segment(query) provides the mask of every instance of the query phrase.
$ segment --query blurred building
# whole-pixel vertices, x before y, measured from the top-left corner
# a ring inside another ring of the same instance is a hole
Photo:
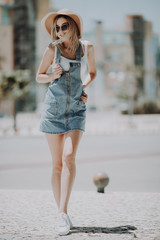
[[[152,23],[150,22],[145,22],[145,32],[144,51],[144,67],[145,71],[144,82],[144,88],[147,99],[148,98],[154,101],[156,98],[160,97],[159,93],[160,89],[159,80],[157,75],[156,74],[158,67],[160,66],[157,61],[157,56],[159,49],[159,40],[158,35],[154,34],[152,31]]]
[[[125,28],[126,30],[131,32],[133,48],[134,52],[134,64],[139,66],[143,66],[144,62],[144,33],[145,35],[144,22],[143,17],[140,15],[127,15],[126,19]]]
[[[95,33],[89,35],[89,39],[85,34],[83,38],[89,40],[93,37],[94,38],[90,41],[95,44],[95,55],[97,67],[97,76],[98,76],[97,80],[86,89],[87,94],[88,92],[89,97],[87,103],[89,109],[99,109],[99,110],[104,108],[106,100],[105,92],[106,90],[105,76],[104,67],[104,55],[103,42],[102,27],[102,23],[101,21],[97,21],[95,31]]]
[[[101,27],[101,31],[97,31],[96,30],[84,34],[84,38],[88,39],[94,43],[97,50],[96,53],[97,70],[103,67],[103,71],[105,78],[105,85],[103,80],[97,74],[97,80],[93,84],[91,91],[91,95],[95,95],[96,90],[93,89],[98,85],[105,86],[105,107],[106,108],[117,106],[119,102],[119,97],[126,99],[128,97],[137,95],[137,99],[140,95],[147,101],[155,101],[159,95],[159,91],[156,89],[160,87],[156,74],[158,65],[157,64],[157,56],[159,49],[159,40],[157,35],[153,33],[152,24],[144,19],[142,15],[127,15],[124,28],[120,30],[104,30],[104,26],[102,22]],[[98,94],[104,96],[104,89]],[[99,60],[101,57],[101,65]]]
[[[14,68],[14,28],[13,30],[14,24],[13,25],[14,17],[13,19],[14,14],[14,10],[15,6],[13,0],[11,1],[0,1],[0,37],[1,41],[0,48],[0,69],[9,70],[13,70]]]
[[[97,22],[93,31],[84,34],[83,39],[87,39],[94,43],[95,47],[95,51],[97,68],[97,79],[91,84],[87,90],[90,96],[88,100],[88,104],[90,108],[107,108],[116,106],[119,101],[118,95],[125,98],[129,91],[134,94],[137,91],[139,95],[143,95],[147,99],[155,101],[160,92],[160,85],[158,77],[160,75],[157,70],[160,65],[160,55],[159,40],[157,35],[153,33],[152,27],[152,23],[147,21],[140,15],[127,15],[124,28],[120,30],[104,30],[104,24],[100,21]],[[37,84],[35,80],[36,73],[44,52],[50,40],[42,30],[40,22],[44,15],[50,11],[57,11],[49,0],[0,0],[0,34],[1,38],[0,53],[0,69],[8,70],[21,69],[29,69],[31,72],[31,79],[32,89],[26,102],[29,110],[36,108],[41,109],[41,103],[43,102],[44,96],[47,86],[46,84]],[[135,83],[130,84],[131,78]]]
[[[48,0],[43,1],[43,0],[0,0],[0,34],[1,38],[0,53],[0,69],[11,71],[17,69],[29,69],[31,74],[30,82],[31,80],[31,87],[32,85],[28,98],[24,101],[19,100],[18,102],[19,110],[34,110],[37,104],[37,100],[36,96],[39,95],[36,93],[37,84],[35,80],[36,73],[38,65],[43,54],[44,46],[46,47],[45,37],[42,34],[40,27],[40,22],[43,16],[49,11],[50,7],[50,1]],[[9,105],[12,103],[5,101],[1,105],[5,113],[5,109],[9,109],[9,107],[4,105]],[[10,111],[8,113],[13,110],[11,108]]]
[[[50,0],[37,0],[37,9],[36,28],[36,63],[35,61],[36,72],[38,69],[38,67],[41,61],[45,50],[51,41],[43,30],[42,31],[41,22],[42,18],[49,12],[53,11],[57,11],[54,7],[53,3],[50,2]],[[46,92],[47,84],[42,84],[36,83],[36,107],[38,112],[40,112],[43,104],[45,92]]]
[[[14,13],[15,5],[13,0],[8,1],[6,0],[1,0],[0,3],[0,38],[1,42],[0,47],[0,70],[10,71],[14,69]],[[0,115],[1,113],[11,114],[13,111],[13,105],[11,101],[9,100],[5,100],[0,103]]]
[[[140,15],[127,15],[126,20],[126,29],[132,32],[132,41],[134,52],[134,65],[140,67],[141,67],[141,76],[139,76],[138,86],[139,87],[137,88],[143,92],[146,99],[147,100],[151,100],[155,101],[157,97],[157,80],[156,76],[157,62],[156,60],[159,47],[159,42],[158,35],[157,35],[153,33],[152,24],[151,22],[147,21]]]
[[[23,1],[19,0],[10,1],[6,0],[2,0],[0,6],[0,21],[1,47],[0,52],[2,60],[1,61],[1,68],[6,70],[21,69],[30,69],[31,73],[31,79],[33,75],[35,71],[34,62],[35,64],[35,30],[36,8],[36,0],[27,0]]]
[[[133,51],[133,47],[130,36],[130,31],[120,30],[115,30],[113,31],[108,31],[104,33],[104,38],[105,46],[104,44],[105,60],[105,65],[106,87],[106,94],[107,104],[111,106],[117,106],[118,101],[117,97],[119,94],[119,90],[122,84],[123,86],[126,81],[128,68],[134,64]]]
[[[29,69],[31,74],[30,75],[31,84],[34,86],[35,72],[35,30],[36,8],[36,0],[23,0],[25,1],[17,0],[2,0],[0,6],[0,21],[1,47],[0,51],[1,63],[1,69],[10,71],[18,69]],[[33,110],[35,107],[35,93],[32,87],[30,92],[26,101],[18,100],[17,101],[18,110],[22,110],[26,106],[29,110]]]
[[[95,103],[99,102],[99,97],[103,97],[103,109],[106,108],[116,107],[119,100],[117,97],[119,89],[120,84],[121,84],[125,81],[127,68],[128,66],[132,66],[134,63],[134,56],[132,43],[131,39],[131,35],[130,31],[120,30],[109,30],[103,31],[103,23],[101,23],[101,32],[94,31],[89,33],[84,33],[84,38],[88,39],[94,43],[95,47],[95,51],[97,70],[98,70],[97,79],[90,87],[89,92],[90,96],[95,95],[90,99],[96,97]],[[103,77],[104,75],[103,81],[98,73],[103,72]],[[97,98],[95,92],[97,92],[97,89],[104,89],[98,93]],[[97,33],[101,35],[101,41],[98,41],[99,38],[96,35]],[[98,54],[100,53],[99,49],[102,49],[102,54]],[[88,101],[90,106],[91,103]],[[95,106],[98,108],[100,106]],[[98,22],[97,25],[98,28]]]

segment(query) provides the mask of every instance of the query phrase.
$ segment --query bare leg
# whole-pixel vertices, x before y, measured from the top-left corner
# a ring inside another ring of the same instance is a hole
[[[57,135],[55,134],[46,134],[46,136],[50,150],[52,157],[53,162],[52,177],[51,179],[52,187],[54,195],[58,208],[60,207],[60,201],[61,195],[60,197],[61,187],[61,180],[62,162],[62,157],[64,141],[64,134]]]
[[[76,172],[75,161],[76,154],[79,142],[83,132],[79,131],[72,131],[65,134],[64,144],[63,153],[63,165],[61,179],[61,193],[60,206],[59,211],[62,212],[67,213],[67,207],[73,184]]]

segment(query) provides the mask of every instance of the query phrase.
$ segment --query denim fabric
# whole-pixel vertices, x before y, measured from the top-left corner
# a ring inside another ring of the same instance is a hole
[[[86,107],[85,103],[81,99],[82,94],[83,96],[84,91],[80,75],[81,63],[81,44],[80,42],[76,54],[76,62],[70,62],[70,67],[69,71],[63,71],[61,77],[51,82],[47,90],[45,97],[43,111],[41,116],[40,127],[40,131],[47,133],[54,134],[60,134],[65,133],[72,130],[78,130],[85,131]],[[59,64],[61,55],[57,47],[57,53],[55,62]]]

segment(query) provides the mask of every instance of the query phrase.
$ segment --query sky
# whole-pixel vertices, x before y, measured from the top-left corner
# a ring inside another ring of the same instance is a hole
[[[64,8],[68,8],[81,15],[82,19],[83,19],[84,31],[85,32],[89,31],[95,28],[95,23],[98,19],[103,22],[103,29],[105,30],[124,28],[125,16],[127,14],[139,14],[143,15],[145,20],[152,22],[153,26],[153,32],[158,33],[160,39],[160,0],[50,0],[58,10]]]

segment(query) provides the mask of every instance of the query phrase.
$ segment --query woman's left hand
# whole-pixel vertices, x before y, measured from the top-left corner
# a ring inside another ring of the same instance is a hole
[[[81,96],[82,101],[86,104],[87,103],[88,95],[84,92],[83,96]]]

